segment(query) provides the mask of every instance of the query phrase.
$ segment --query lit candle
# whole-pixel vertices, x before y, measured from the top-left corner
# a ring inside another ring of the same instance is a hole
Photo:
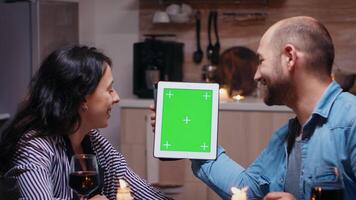
[[[237,187],[232,187],[231,190],[233,195],[232,196],[231,200],[247,200],[247,189],[249,188],[245,187],[241,189],[235,188]]]
[[[233,96],[232,98],[235,100],[239,101],[244,99],[245,97],[241,95],[238,94],[238,95]]]
[[[133,197],[131,196],[131,192],[129,188],[127,183],[124,180],[120,179],[119,178],[119,182],[120,186],[117,191],[116,199],[119,200],[133,200]]]

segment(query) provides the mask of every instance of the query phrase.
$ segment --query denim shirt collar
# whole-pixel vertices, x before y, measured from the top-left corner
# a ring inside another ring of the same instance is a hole
[[[342,88],[339,85],[339,84],[334,81],[332,81],[327,88],[317,104],[313,112],[312,111],[312,115],[318,115],[326,119],[328,117],[333,104],[335,101],[338,95],[342,92]]]
[[[288,147],[289,145],[288,151],[290,151],[293,143],[294,143],[295,135],[301,132],[302,130],[303,134],[303,139],[305,138],[309,138],[312,134],[313,133],[312,128],[314,126],[318,123],[321,123],[327,119],[331,110],[332,106],[336,99],[338,95],[342,92],[342,88],[339,85],[339,84],[334,81],[332,81],[327,88],[321,97],[314,109],[309,119],[305,125],[305,127],[301,127],[301,126],[298,121],[297,118],[290,119],[288,125],[288,133],[286,138],[288,142]]]

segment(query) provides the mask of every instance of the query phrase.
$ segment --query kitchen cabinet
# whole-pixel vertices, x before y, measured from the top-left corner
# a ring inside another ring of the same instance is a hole
[[[220,105],[219,118],[218,143],[224,147],[230,157],[246,168],[252,162],[266,145],[272,133],[290,118],[295,115],[285,107],[268,107],[261,102],[247,103],[235,103],[224,103]],[[152,164],[153,155],[150,151],[152,143],[146,141],[153,136],[149,117],[151,112],[147,107],[154,102],[150,100],[121,100],[121,107],[120,126],[121,124],[120,141],[120,150],[126,158],[129,165],[132,169],[142,177],[150,180],[153,172],[155,173],[156,168],[148,165]],[[209,199],[210,200],[220,199],[215,193],[193,175],[191,169],[190,160],[168,161],[159,161],[154,165],[159,167],[158,175],[163,182],[158,184],[167,187],[167,191],[171,192],[170,196],[178,200],[190,199],[203,200]],[[182,184],[182,187],[169,188],[169,186]],[[174,180],[175,177],[179,177],[179,180]],[[172,169],[175,171],[168,171]]]

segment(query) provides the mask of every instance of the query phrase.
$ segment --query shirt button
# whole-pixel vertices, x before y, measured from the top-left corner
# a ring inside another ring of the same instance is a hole
[[[282,178],[280,178],[280,182],[283,183],[284,181],[284,179]]]

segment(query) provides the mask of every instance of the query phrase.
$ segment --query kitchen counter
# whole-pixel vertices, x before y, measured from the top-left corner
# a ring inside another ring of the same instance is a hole
[[[270,112],[268,111],[285,112],[291,112],[293,111],[289,108],[285,106],[267,106],[261,99],[253,98],[246,98],[246,99],[239,101],[224,101],[220,102],[219,109],[219,110],[226,111],[263,111]],[[122,108],[147,108],[151,105],[153,104],[153,99],[122,99],[118,105]]]

